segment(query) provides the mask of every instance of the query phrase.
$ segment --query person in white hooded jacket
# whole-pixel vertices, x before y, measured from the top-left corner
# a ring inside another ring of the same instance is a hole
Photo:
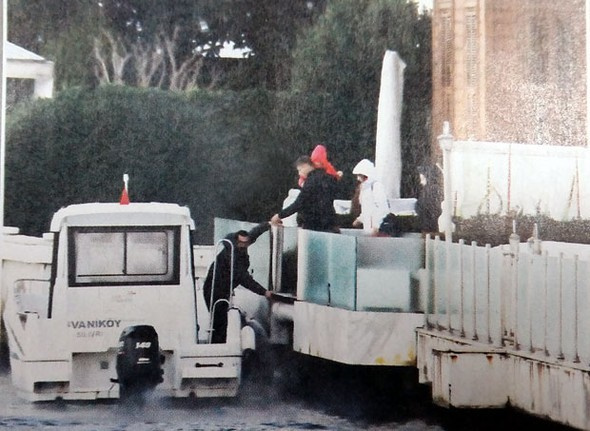
[[[376,179],[376,172],[374,164],[369,159],[362,159],[354,168],[352,172],[357,178],[360,184],[360,188],[359,201],[361,209],[361,213],[353,222],[353,226],[358,227],[362,225],[364,232],[369,235],[377,235],[379,232],[379,228],[384,218],[390,211],[389,205],[384,185]]]

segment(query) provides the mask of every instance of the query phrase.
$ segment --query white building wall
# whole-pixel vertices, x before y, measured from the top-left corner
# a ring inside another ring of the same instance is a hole
[[[449,161],[451,176],[453,207],[453,215],[467,218],[480,214],[506,214],[510,211],[530,215],[540,212],[557,220],[570,220],[577,217],[590,218],[590,150],[585,147],[573,147],[504,143],[484,142],[454,141],[452,145]]]

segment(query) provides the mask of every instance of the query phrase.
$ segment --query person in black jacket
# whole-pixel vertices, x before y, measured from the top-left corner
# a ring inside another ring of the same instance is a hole
[[[210,266],[204,284],[204,295],[207,307],[213,320],[213,326],[212,343],[224,343],[226,339],[228,303],[225,301],[221,301],[214,305],[220,299],[229,301],[232,289],[240,285],[259,295],[271,298],[272,294],[256,281],[249,272],[250,261],[247,249],[263,233],[270,228],[269,222],[265,222],[258,225],[248,232],[244,230],[228,234],[225,238],[233,244],[233,281],[230,286],[232,274],[232,247],[224,240],[223,248],[216,257],[215,261]],[[212,281],[215,273],[215,282]],[[214,312],[210,312],[213,306]]]
[[[271,219],[271,223],[277,225],[282,223],[281,219],[285,218],[297,212],[301,222],[301,227],[310,230],[330,232],[338,232],[336,213],[333,204],[335,193],[336,180],[323,169],[316,168],[311,160],[308,156],[300,156],[296,162],[296,167],[300,176],[305,178],[301,191],[293,203],[276,214]]]

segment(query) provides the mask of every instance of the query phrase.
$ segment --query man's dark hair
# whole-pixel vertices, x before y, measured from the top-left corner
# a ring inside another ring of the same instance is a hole
[[[245,230],[240,230],[237,232],[237,236],[249,237],[247,238],[251,237],[250,236],[249,232]]]
[[[297,160],[296,159],[295,164],[296,167],[301,165],[306,164],[313,166],[313,162],[312,162],[310,157],[306,155],[305,155],[298,157]]]

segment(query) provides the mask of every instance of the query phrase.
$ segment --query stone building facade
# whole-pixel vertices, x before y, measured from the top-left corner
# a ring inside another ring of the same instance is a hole
[[[449,121],[455,140],[505,142],[568,146],[587,146],[587,93],[586,0],[434,0],[433,17],[433,107],[432,120],[434,141],[433,153],[436,158],[441,157],[436,137],[442,130],[444,121]]]

